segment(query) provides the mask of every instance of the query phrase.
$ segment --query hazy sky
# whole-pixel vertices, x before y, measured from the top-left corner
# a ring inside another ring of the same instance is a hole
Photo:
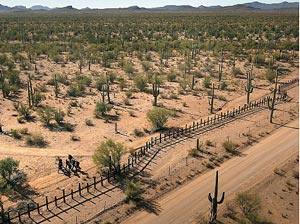
[[[34,5],[42,5],[50,7],[62,7],[66,6],[71,5],[76,8],[83,8],[87,7],[94,8],[108,8],[113,7],[113,8],[133,6],[133,5],[137,5],[141,7],[154,7],[168,5],[189,5],[196,6],[203,5],[207,6],[218,5],[231,5],[248,2],[252,2],[256,0],[225,0],[221,1],[215,0],[186,0],[182,1],[178,0],[139,0],[141,1],[133,0],[90,0],[50,0],[46,1],[40,0],[0,0],[0,4],[8,6],[24,5],[25,6],[30,7]],[[285,0],[262,0],[259,2],[270,3],[275,3],[282,2]]]

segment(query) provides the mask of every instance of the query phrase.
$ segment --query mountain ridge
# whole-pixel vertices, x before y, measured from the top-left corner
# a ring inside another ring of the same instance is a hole
[[[32,12],[41,12],[45,11],[50,12],[77,12],[84,11],[82,12],[93,11],[118,11],[147,12],[155,11],[162,12],[171,12],[182,11],[189,12],[187,11],[194,12],[222,12],[222,11],[226,12],[253,11],[266,11],[286,9],[299,9],[299,2],[289,2],[285,1],[280,3],[263,3],[256,1],[252,2],[226,6],[214,5],[216,6],[205,6],[201,5],[197,7],[192,6],[188,5],[166,5],[161,7],[157,7],[149,8],[140,7],[136,5],[124,8],[106,8],[102,9],[85,7],[87,8],[78,9],[70,6],[51,8],[47,6],[39,5],[35,5],[29,8],[21,5],[11,7],[0,4],[0,12],[12,12],[16,11],[21,12],[19,11]]]

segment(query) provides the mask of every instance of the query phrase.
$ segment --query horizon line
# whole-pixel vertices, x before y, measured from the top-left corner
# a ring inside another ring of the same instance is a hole
[[[261,1],[249,1],[249,2],[233,4],[224,5],[220,4],[216,5],[207,5],[201,4],[196,6],[187,4],[178,5],[176,4],[168,4],[157,6],[148,7],[137,5],[139,4],[125,6],[121,7],[108,7],[104,8],[92,7],[87,6],[83,8],[77,8],[72,5],[68,4],[64,6],[60,6],[52,7],[45,5],[41,4],[27,5],[13,5],[15,6],[4,5],[0,3],[0,5],[5,6],[12,7],[10,8],[17,7],[24,7],[27,9],[29,9],[34,6],[40,6],[47,7],[51,9],[71,7],[79,10],[88,8],[91,9],[122,9],[132,7],[136,7],[148,9],[157,8],[168,6],[189,6],[194,7],[196,8],[201,6],[208,7],[214,7],[219,6],[224,7],[229,6],[240,5],[244,4],[257,2],[258,3],[267,4],[271,4],[290,3],[300,3],[297,1],[286,1],[278,2],[268,3]]]

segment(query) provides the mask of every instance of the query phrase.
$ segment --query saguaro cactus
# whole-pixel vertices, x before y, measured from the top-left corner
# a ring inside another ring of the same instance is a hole
[[[217,217],[217,210],[218,204],[222,204],[224,200],[225,194],[225,192],[223,192],[220,200],[218,202],[217,196],[218,198],[218,171],[216,171],[216,175],[215,190],[213,198],[212,199],[211,193],[208,194],[208,198],[211,203],[210,216],[210,223],[215,223],[215,221]]]
[[[193,75],[192,78],[191,84],[191,88],[193,91],[195,84],[195,75]]]
[[[273,97],[271,105],[268,105],[270,110],[271,110],[270,117],[270,123],[274,122],[273,121],[273,115],[275,107],[276,96],[278,83],[278,69],[276,69],[275,85],[275,87],[273,93]],[[268,101],[268,104],[270,104],[270,101]]]
[[[245,90],[247,94],[247,104],[249,104],[250,100],[250,95],[253,91],[252,82],[252,72],[248,72],[247,75],[247,82],[245,86]]]
[[[157,106],[157,98],[159,94],[159,84],[155,83],[153,83],[152,86],[152,93],[154,98],[154,102],[153,105],[156,106]]]
[[[221,81],[222,77],[222,73],[223,63],[220,63],[219,66],[218,77],[218,81]]]
[[[58,97],[59,92],[59,88],[57,79],[57,75],[55,73],[54,78],[54,90],[56,98]]]
[[[31,108],[34,104],[34,94],[31,80],[31,76],[29,74],[28,76],[27,86],[28,96],[28,104]]]
[[[211,99],[208,100],[209,102],[210,107],[211,105],[210,109],[210,113],[213,113],[213,105],[215,96],[214,93],[214,84],[213,82],[212,87]]]

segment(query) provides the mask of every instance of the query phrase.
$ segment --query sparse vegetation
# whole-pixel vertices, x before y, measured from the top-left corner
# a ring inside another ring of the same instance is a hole
[[[44,140],[43,136],[40,134],[32,134],[31,136],[27,136],[26,139],[26,143],[29,147],[30,146],[45,147],[47,144],[46,140]]]

